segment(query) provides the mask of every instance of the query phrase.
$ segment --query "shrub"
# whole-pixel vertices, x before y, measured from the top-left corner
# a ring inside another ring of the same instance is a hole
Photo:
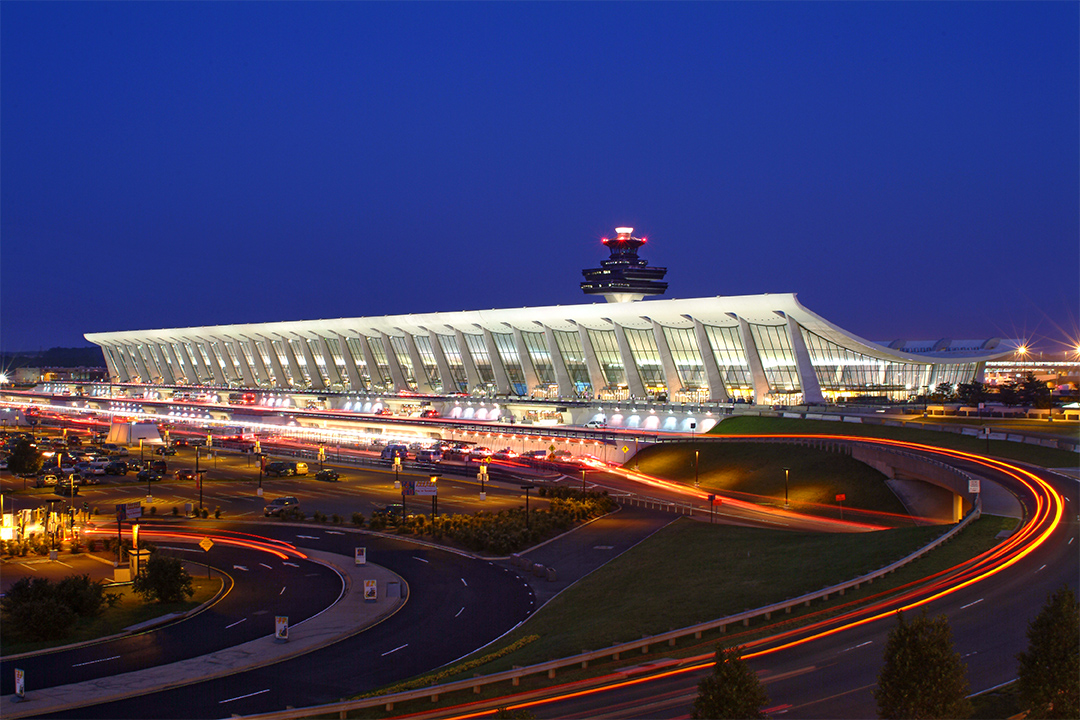
[[[155,600],[160,603],[178,602],[193,595],[192,579],[179,559],[153,552],[146,564],[145,571],[137,576],[133,583],[133,590],[149,601]]]
[[[315,510],[312,517],[314,521],[320,523],[324,523],[327,519],[326,515],[320,511]]]
[[[214,513],[215,519],[220,519],[221,515],[221,511],[220,507],[216,507]]]
[[[32,640],[50,640],[64,637],[78,617],[89,617],[99,614],[105,605],[114,606],[119,599],[119,594],[106,593],[101,583],[91,581],[88,575],[66,577],[57,583],[52,583],[48,579],[24,577],[11,586],[0,604],[9,621],[5,625],[5,630],[12,628],[22,637]]]
[[[333,524],[338,525],[343,524],[343,517],[335,513],[331,515],[331,520]]]
[[[150,509],[150,514],[152,515],[156,515],[157,513],[157,507],[155,506],[151,506]]]
[[[172,515],[174,516],[178,516],[179,514],[179,509],[177,506],[173,506],[172,511]]]
[[[207,519],[209,516],[209,510],[206,508],[202,508],[200,513],[200,517],[203,519]]]
[[[363,527],[365,520],[363,514],[357,512],[353,512],[351,519],[352,523],[357,527]]]

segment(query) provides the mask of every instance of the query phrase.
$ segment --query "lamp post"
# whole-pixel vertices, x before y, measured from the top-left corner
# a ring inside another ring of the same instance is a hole
[[[257,453],[257,458],[259,469],[258,480],[258,484],[257,495],[262,498],[263,494],[262,482],[263,478],[263,467],[264,465],[262,452]]]
[[[699,487],[699,450],[695,449],[695,487]]]
[[[586,475],[587,469],[583,467],[581,471],[582,475],[582,488],[581,490],[583,498],[586,492]]]
[[[789,509],[789,468],[784,466],[785,480],[785,501],[784,505],[785,509]]]
[[[433,523],[434,518],[437,514],[437,481],[440,476],[438,475],[431,475],[430,480],[432,484],[436,485],[436,492],[432,494],[432,513],[431,518]]]
[[[529,510],[529,490],[535,489],[535,485],[528,484],[526,485],[521,485],[520,488],[525,491],[526,503],[526,527],[528,531],[530,529]]]

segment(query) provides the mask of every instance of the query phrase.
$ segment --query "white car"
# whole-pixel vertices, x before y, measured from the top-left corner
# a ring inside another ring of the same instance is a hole
[[[584,427],[589,428],[602,428],[606,427],[606,422],[602,420],[595,419],[589,421],[585,423]]]

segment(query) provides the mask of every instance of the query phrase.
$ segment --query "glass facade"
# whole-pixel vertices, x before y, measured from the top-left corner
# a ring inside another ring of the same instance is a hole
[[[790,398],[786,402],[793,403],[797,401],[791,396],[801,394],[802,389],[794,352],[789,339],[786,325],[775,326],[769,325],[749,324],[750,330],[760,358],[770,392],[773,396]]]
[[[648,396],[653,397],[668,393],[664,371],[659,349],[652,329],[644,330],[632,328],[624,328],[625,336],[638,371]]]
[[[592,393],[592,388],[584,352],[581,345],[579,335],[575,332],[552,330],[568,373],[576,393]]]
[[[545,333],[522,331],[522,336],[530,359],[535,370],[540,387],[535,390],[545,392],[549,388],[557,384],[557,379],[550,351],[547,346]]]
[[[442,382],[438,372],[437,363],[429,336],[422,334],[417,334],[413,336],[417,349],[427,380],[433,389],[438,392],[443,392],[443,387]]]
[[[624,395],[620,391],[626,391],[625,396],[628,396],[626,369],[623,363],[614,331],[587,329],[587,334],[597,360],[599,364],[606,383],[605,387],[600,389],[600,397],[605,398],[621,399]]]
[[[672,394],[670,399],[691,402],[707,400],[709,396],[707,373],[700,353],[694,328],[679,328],[660,326],[663,332],[671,353],[673,362],[682,387],[678,392],[678,396]]]
[[[362,382],[365,386],[366,390],[375,390],[375,383],[372,378],[371,372],[367,365],[366,359],[361,342],[360,337],[346,337],[346,348],[349,352],[356,366]]]
[[[395,387],[389,368],[389,363],[387,351],[384,347],[381,337],[370,337],[369,335],[366,339],[372,355],[376,364],[374,377],[378,390],[386,392],[394,391]]]
[[[512,394],[520,396],[526,395],[528,390],[526,387],[524,373],[512,333],[493,333],[492,335],[497,352],[508,377]]]
[[[710,342],[722,381],[730,398],[753,399],[754,394],[753,383],[738,326],[720,326],[704,325],[705,332]]]
[[[405,378],[408,389],[415,391],[418,385],[412,361],[404,336],[389,335],[391,347]]]
[[[480,381],[488,391],[494,391],[495,383],[494,370],[482,335],[463,333],[467,348],[479,375]]]
[[[443,351],[452,376],[453,388],[452,392],[468,392],[468,382],[462,358],[455,337],[440,334],[436,336]]]

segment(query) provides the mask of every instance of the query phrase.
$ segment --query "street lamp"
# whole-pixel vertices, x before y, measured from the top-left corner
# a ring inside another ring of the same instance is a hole
[[[699,450],[695,449],[695,487],[699,487]]]
[[[581,490],[583,498],[586,492],[586,474],[587,470],[584,466],[581,471],[582,475],[582,490]]]
[[[785,503],[784,505],[785,509],[789,509],[789,469],[788,467],[784,467],[785,479]]]
[[[521,485],[520,488],[525,491],[526,503],[526,527],[528,531],[530,529],[529,510],[529,490],[535,489],[535,485],[529,484],[525,485]]]

